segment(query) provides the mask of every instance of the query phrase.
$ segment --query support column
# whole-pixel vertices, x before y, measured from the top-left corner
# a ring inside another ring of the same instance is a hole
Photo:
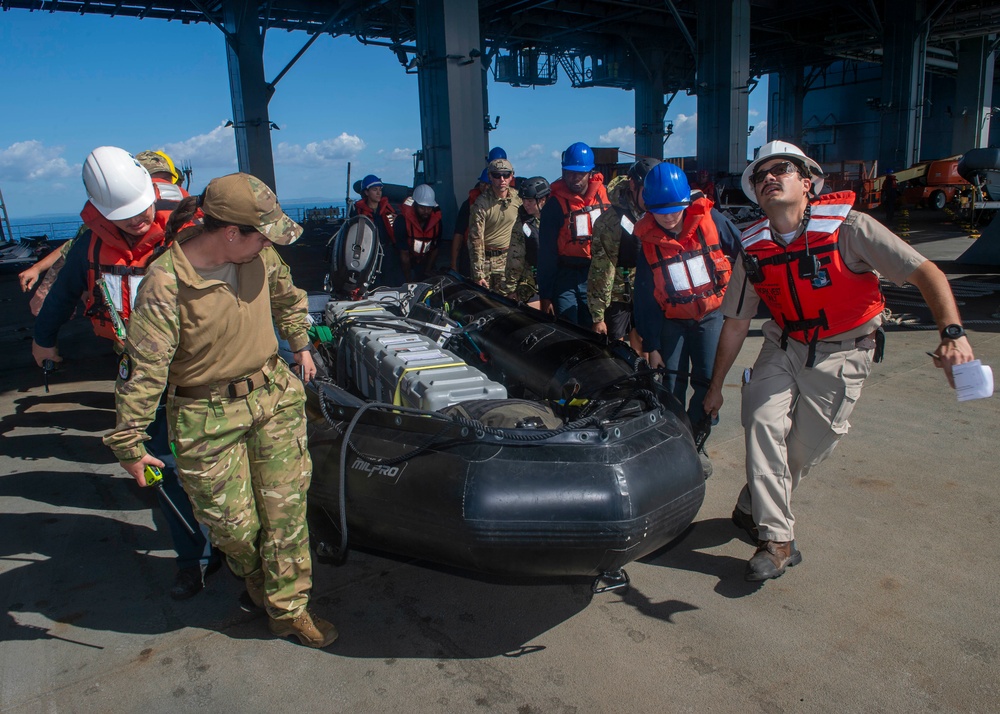
[[[646,157],[662,159],[664,154],[664,123],[665,107],[664,56],[662,51],[657,50],[649,53],[643,59],[642,71],[637,72],[638,77],[634,88],[635,116],[635,152],[638,157]]]
[[[263,61],[263,38],[257,13],[258,2],[246,0],[223,0],[223,24],[227,33],[226,44],[234,127],[239,170],[256,176],[277,192],[275,180],[268,107],[271,92],[265,79]]]
[[[698,98],[697,141],[698,164],[712,172],[740,173],[745,168],[747,149],[750,18],[749,0],[702,0],[698,5],[697,60],[696,89]]]
[[[800,146],[802,138],[803,105],[805,94],[804,75],[802,66],[784,67],[778,72],[771,75],[776,89],[772,91],[767,136],[768,140],[785,140]]]
[[[482,171],[487,150],[487,134],[484,121],[485,93],[478,13],[478,3],[461,0],[418,0],[416,7],[416,44],[419,64],[418,85],[426,181],[433,186],[443,214],[443,222],[448,236],[453,228],[460,196],[464,200],[471,185]]]
[[[894,167],[898,170],[908,167],[920,160],[920,127],[923,114],[925,61],[927,33],[924,0],[887,0],[886,13],[894,21],[885,23],[883,38],[884,49],[882,70],[881,131],[878,159],[880,167]]]
[[[952,140],[952,154],[961,154],[973,148],[984,148],[988,146],[989,119],[992,115],[995,52],[991,51],[995,36],[988,36],[959,41],[958,66],[955,102],[953,110],[954,124]]]

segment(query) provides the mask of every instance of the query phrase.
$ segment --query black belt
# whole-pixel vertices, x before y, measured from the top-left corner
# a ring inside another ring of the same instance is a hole
[[[508,249],[500,249],[492,250],[488,249],[484,251],[487,258],[491,258],[498,257],[506,253]]]
[[[254,391],[268,384],[269,380],[264,368],[253,373],[228,383],[224,382],[186,387],[178,386],[174,388],[174,394],[182,398],[203,399],[209,399],[215,390],[223,396],[232,399],[245,397]],[[268,365],[273,369],[273,359]]]

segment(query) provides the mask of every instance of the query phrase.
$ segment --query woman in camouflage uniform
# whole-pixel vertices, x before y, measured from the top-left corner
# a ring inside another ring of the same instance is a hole
[[[303,230],[283,213],[273,193],[262,181],[246,174],[234,174],[211,181],[201,196],[184,199],[169,220],[168,235],[177,236],[170,249],[150,265],[131,315],[116,388],[117,428],[104,438],[128,473],[145,486],[144,467],[163,464],[145,451],[145,431],[161,394],[166,388],[169,430],[178,472],[198,519],[209,528],[212,541],[226,556],[233,573],[245,579],[250,600],[268,611],[270,631],[279,636],[295,635],[305,646],[326,647],[338,637],[333,625],[307,611],[312,580],[306,516],[306,495],[312,474],[306,440],[303,385],[278,358],[274,326],[289,343],[306,382],[316,373],[308,348],[307,295],[293,285],[289,270],[271,244],[290,245]]]

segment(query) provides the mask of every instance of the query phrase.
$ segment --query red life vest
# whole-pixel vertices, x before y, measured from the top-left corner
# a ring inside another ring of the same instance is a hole
[[[775,321],[783,330],[783,348],[787,343],[787,337],[812,346],[811,357],[815,351],[815,343],[863,325],[884,310],[884,298],[879,287],[879,278],[872,272],[854,273],[845,263],[839,249],[839,230],[855,202],[855,192],[845,191],[820,196],[809,204],[810,215],[805,232],[785,247],[774,241],[767,218],[743,231],[741,241],[749,261],[748,276],[761,300],[767,305]]]
[[[475,187],[469,191],[468,203],[470,211],[475,202],[482,193],[482,189],[479,187],[483,185],[478,183]],[[468,235],[469,226],[467,221],[463,238],[463,242],[467,239]]]
[[[103,278],[108,286],[114,309],[127,322],[140,283],[146,272],[146,266],[166,248],[164,230],[175,203],[167,201],[157,203],[153,223],[147,233],[137,239],[131,247],[124,237],[123,232],[107,219],[88,201],[81,213],[81,217],[90,231],[89,262],[87,281],[88,288],[85,300],[86,314],[91,318],[96,335],[117,341],[107,303],[96,280]]]
[[[401,211],[405,222],[407,237],[410,253],[416,256],[428,254],[436,245],[441,236],[441,211],[435,208],[428,219],[426,225],[422,224],[413,206],[404,205]]]
[[[720,307],[732,270],[731,264],[722,249],[717,227],[710,214],[713,204],[709,199],[702,197],[696,199],[685,209],[681,229],[677,236],[673,237],[660,227],[652,213],[646,213],[633,230],[641,243],[643,254],[652,271],[655,299],[668,319],[699,319]]]
[[[375,224],[383,240],[391,242],[393,233],[395,212],[387,198],[383,196],[375,210],[371,209],[364,198],[356,201],[354,207],[356,213],[362,215],[369,217]]]
[[[395,214],[393,209],[387,198],[383,196],[380,200],[376,209],[374,210],[369,206],[366,199],[360,199],[355,202],[354,207],[359,214],[364,215],[374,220],[375,216],[380,216],[390,220]]]
[[[593,225],[601,214],[611,206],[603,181],[603,175],[599,173],[592,173],[587,189],[583,195],[572,194],[562,177],[551,184],[551,194],[559,203],[564,215],[564,221],[558,234],[557,243],[558,255],[562,257],[591,259],[592,255],[591,249]]]

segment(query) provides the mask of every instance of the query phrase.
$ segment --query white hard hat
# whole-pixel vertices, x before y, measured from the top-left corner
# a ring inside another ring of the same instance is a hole
[[[104,217],[110,220],[120,220],[139,215],[155,202],[156,196],[149,173],[130,153],[117,147],[106,146],[97,148],[88,155],[83,167],[83,179],[90,201]]]
[[[413,201],[418,205],[429,207],[436,207],[437,205],[434,191],[432,187],[426,184],[421,184],[416,187],[413,192]]]
[[[819,164],[814,160],[806,156],[800,148],[785,141],[776,140],[767,143],[760,148],[757,158],[748,165],[742,175],[741,186],[746,196],[754,203],[758,202],[749,179],[760,164],[768,160],[783,157],[795,159],[800,163],[806,165],[811,173],[812,187],[812,193],[818,196],[824,184],[823,171]]]

